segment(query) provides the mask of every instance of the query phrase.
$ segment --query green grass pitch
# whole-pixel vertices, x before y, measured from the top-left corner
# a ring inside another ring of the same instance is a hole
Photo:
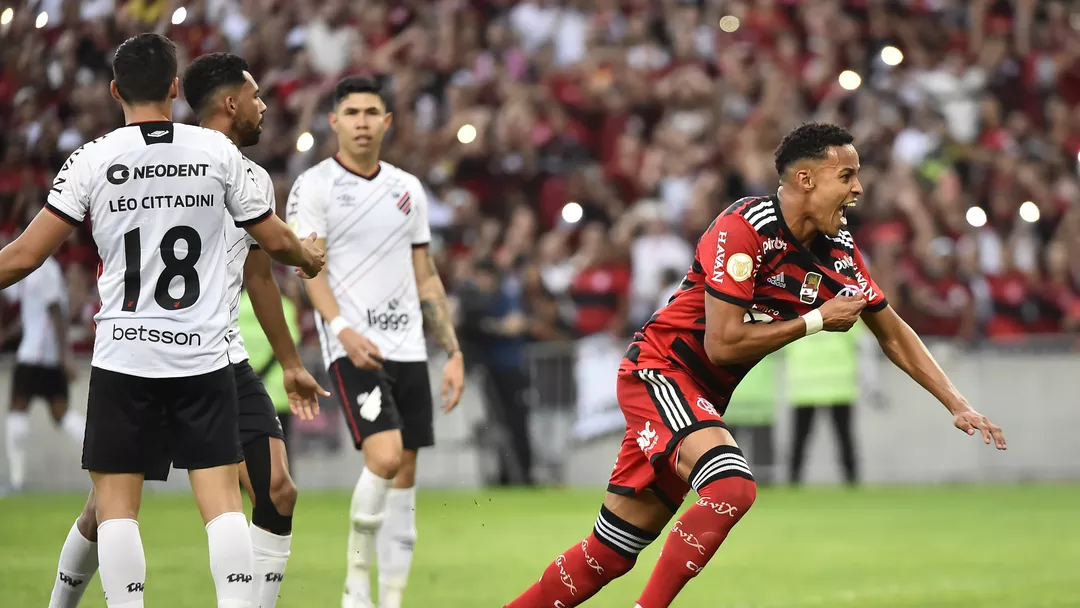
[[[915,608],[1026,608],[1080,605],[1080,485],[1010,485],[970,487],[762,490],[756,504],[701,575],[691,582],[674,606],[720,608]],[[498,608],[537,579],[550,560],[588,532],[599,507],[602,491],[560,490],[494,491],[422,491],[419,498],[417,551],[405,604],[407,608]],[[48,602],[58,551],[85,497],[75,495],[37,495],[0,499],[0,607],[44,608]],[[205,535],[191,497],[185,494],[147,494],[140,520],[148,564],[146,605],[176,608],[214,606],[213,587],[208,571]],[[279,604],[281,608],[339,607],[343,578],[349,496],[345,493],[301,493],[292,552]],[[589,608],[631,608],[657,557],[662,539],[642,554],[637,567],[586,604]],[[104,608],[99,579],[95,577],[82,604],[87,608]]]

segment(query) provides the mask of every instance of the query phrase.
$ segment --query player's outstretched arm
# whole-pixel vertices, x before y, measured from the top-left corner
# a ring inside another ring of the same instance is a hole
[[[318,396],[330,396],[310,374],[303,365],[289,328],[281,302],[281,293],[273,275],[271,258],[262,250],[254,250],[248,255],[244,269],[244,284],[248,291],[254,312],[271,346],[275,356],[282,367],[286,391],[289,397],[290,407],[296,415],[309,421],[319,414]]]
[[[54,253],[73,231],[75,225],[44,208],[18,238],[0,251],[0,291],[7,288],[23,279],[39,267]]]
[[[953,416],[956,427],[970,435],[980,431],[986,444],[993,443],[1000,450],[1006,449],[1006,441],[1001,428],[991,422],[984,416],[975,411],[952,383],[926,348],[920,337],[910,327],[889,305],[880,311],[864,313],[862,317],[877,339],[882,350],[891,361],[942,403]]]
[[[464,387],[464,363],[451,315],[447,295],[427,245],[413,248],[413,263],[417,287],[424,323],[450,358],[444,370],[442,394],[444,400],[443,409],[448,412],[458,404]]]

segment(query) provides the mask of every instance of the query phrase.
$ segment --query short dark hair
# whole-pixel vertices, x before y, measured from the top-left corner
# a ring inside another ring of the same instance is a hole
[[[187,67],[182,80],[184,95],[192,110],[198,115],[202,114],[213,95],[223,87],[242,86],[246,81],[244,72],[249,71],[248,63],[238,55],[224,52],[216,52],[202,55],[197,58]]]
[[[344,78],[337,83],[334,89],[333,96],[333,104],[335,108],[346,98],[352,94],[361,94],[366,93],[378,96],[383,103],[389,113],[389,106],[386,97],[383,96],[381,87],[377,81],[371,78],[354,76]]]
[[[129,104],[165,101],[168,96],[170,87],[177,74],[177,65],[176,50],[174,43],[166,37],[152,33],[144,33],[129,38],[118,47],[114,55],[112,65],[114,78],[120,97]]]
[[[854,141],[854,137],[844,128],[834,124],[821,122],[803,123],[785,136],[775,151],[775,169],[781,177],[789,166],[799,160],[806,159],[825,160],[829,148],[847,145]]]

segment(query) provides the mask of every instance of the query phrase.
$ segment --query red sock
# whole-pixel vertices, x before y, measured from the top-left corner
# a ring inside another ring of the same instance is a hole
[[[639,553],[655,539],[656,535],[644,531],[620,519],[603,506],[593,531],[585,540],[571,547],[547,567],[540,580],[504,608],[572,608],[579,605],[594,595],[608,583],[629,571],[633,566]]]
[[[732,528],[753,504],[756,496],[756,485],[740,450],[732,446],[718,446],[701,457],[690,474],[690,481],[700,498],[673,526],[663,548],[657,564],[638,602],[638,608],[667,608],[690,579],[697,575],[716,552]]]

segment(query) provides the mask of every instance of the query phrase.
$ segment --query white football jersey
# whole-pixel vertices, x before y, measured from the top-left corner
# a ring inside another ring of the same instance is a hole
[[[20,316],[22,335],[16,356],[16,362],[24,364],[51,367],[60,365],[61,355],[56,336],[56,330],[48,308],[53,305],[59,306],[62,317],[66,320],[69,307],[66,283],[62,268],[55,258],[50,257],[37,269],[21,281],[1,293],[8,299],[20,303]]]
[[[426,193],[416,176],[383,161],[374,175],[367,177],[349,171],[334,158],[329,158],[302,173],[292,187],[287,204],[287,221],[301,239],[314,232],[326,239],[327,277],[343,317],[376,345],[387,360],[406,362],[426,360],[427,355],[412,257],[412,249],[430,242]],[[329,327],[329,320],[314,314],[326,365],[347,355],[345,350]]]
[[[225,226],[225,236],[228,249],[226,254],[228,259],[227,274],[227,296],[230,314],[229,343],[229,359],[232,364],[240,363],[249,359],[239,327],[239,312],[246,260],[251,249],[259,244],[243,229],[228,221]],[[273,182],[268,172],[256,163],[245,157],[245,163],[252,172],[256,183],[270,209],[277,209]]]
[[[55,178],[45,208],[74,225],[88,217],[102,263],[98,280],[101,308],[95,319],[97,327],[92,366],[138,377],[183,377],[208,373],[228,365],[229,302],[227,298],[225,222],[249,226],[273,215],[238,149],[222,132],[169,122],[145,122],[120,128],[74,151]]]

